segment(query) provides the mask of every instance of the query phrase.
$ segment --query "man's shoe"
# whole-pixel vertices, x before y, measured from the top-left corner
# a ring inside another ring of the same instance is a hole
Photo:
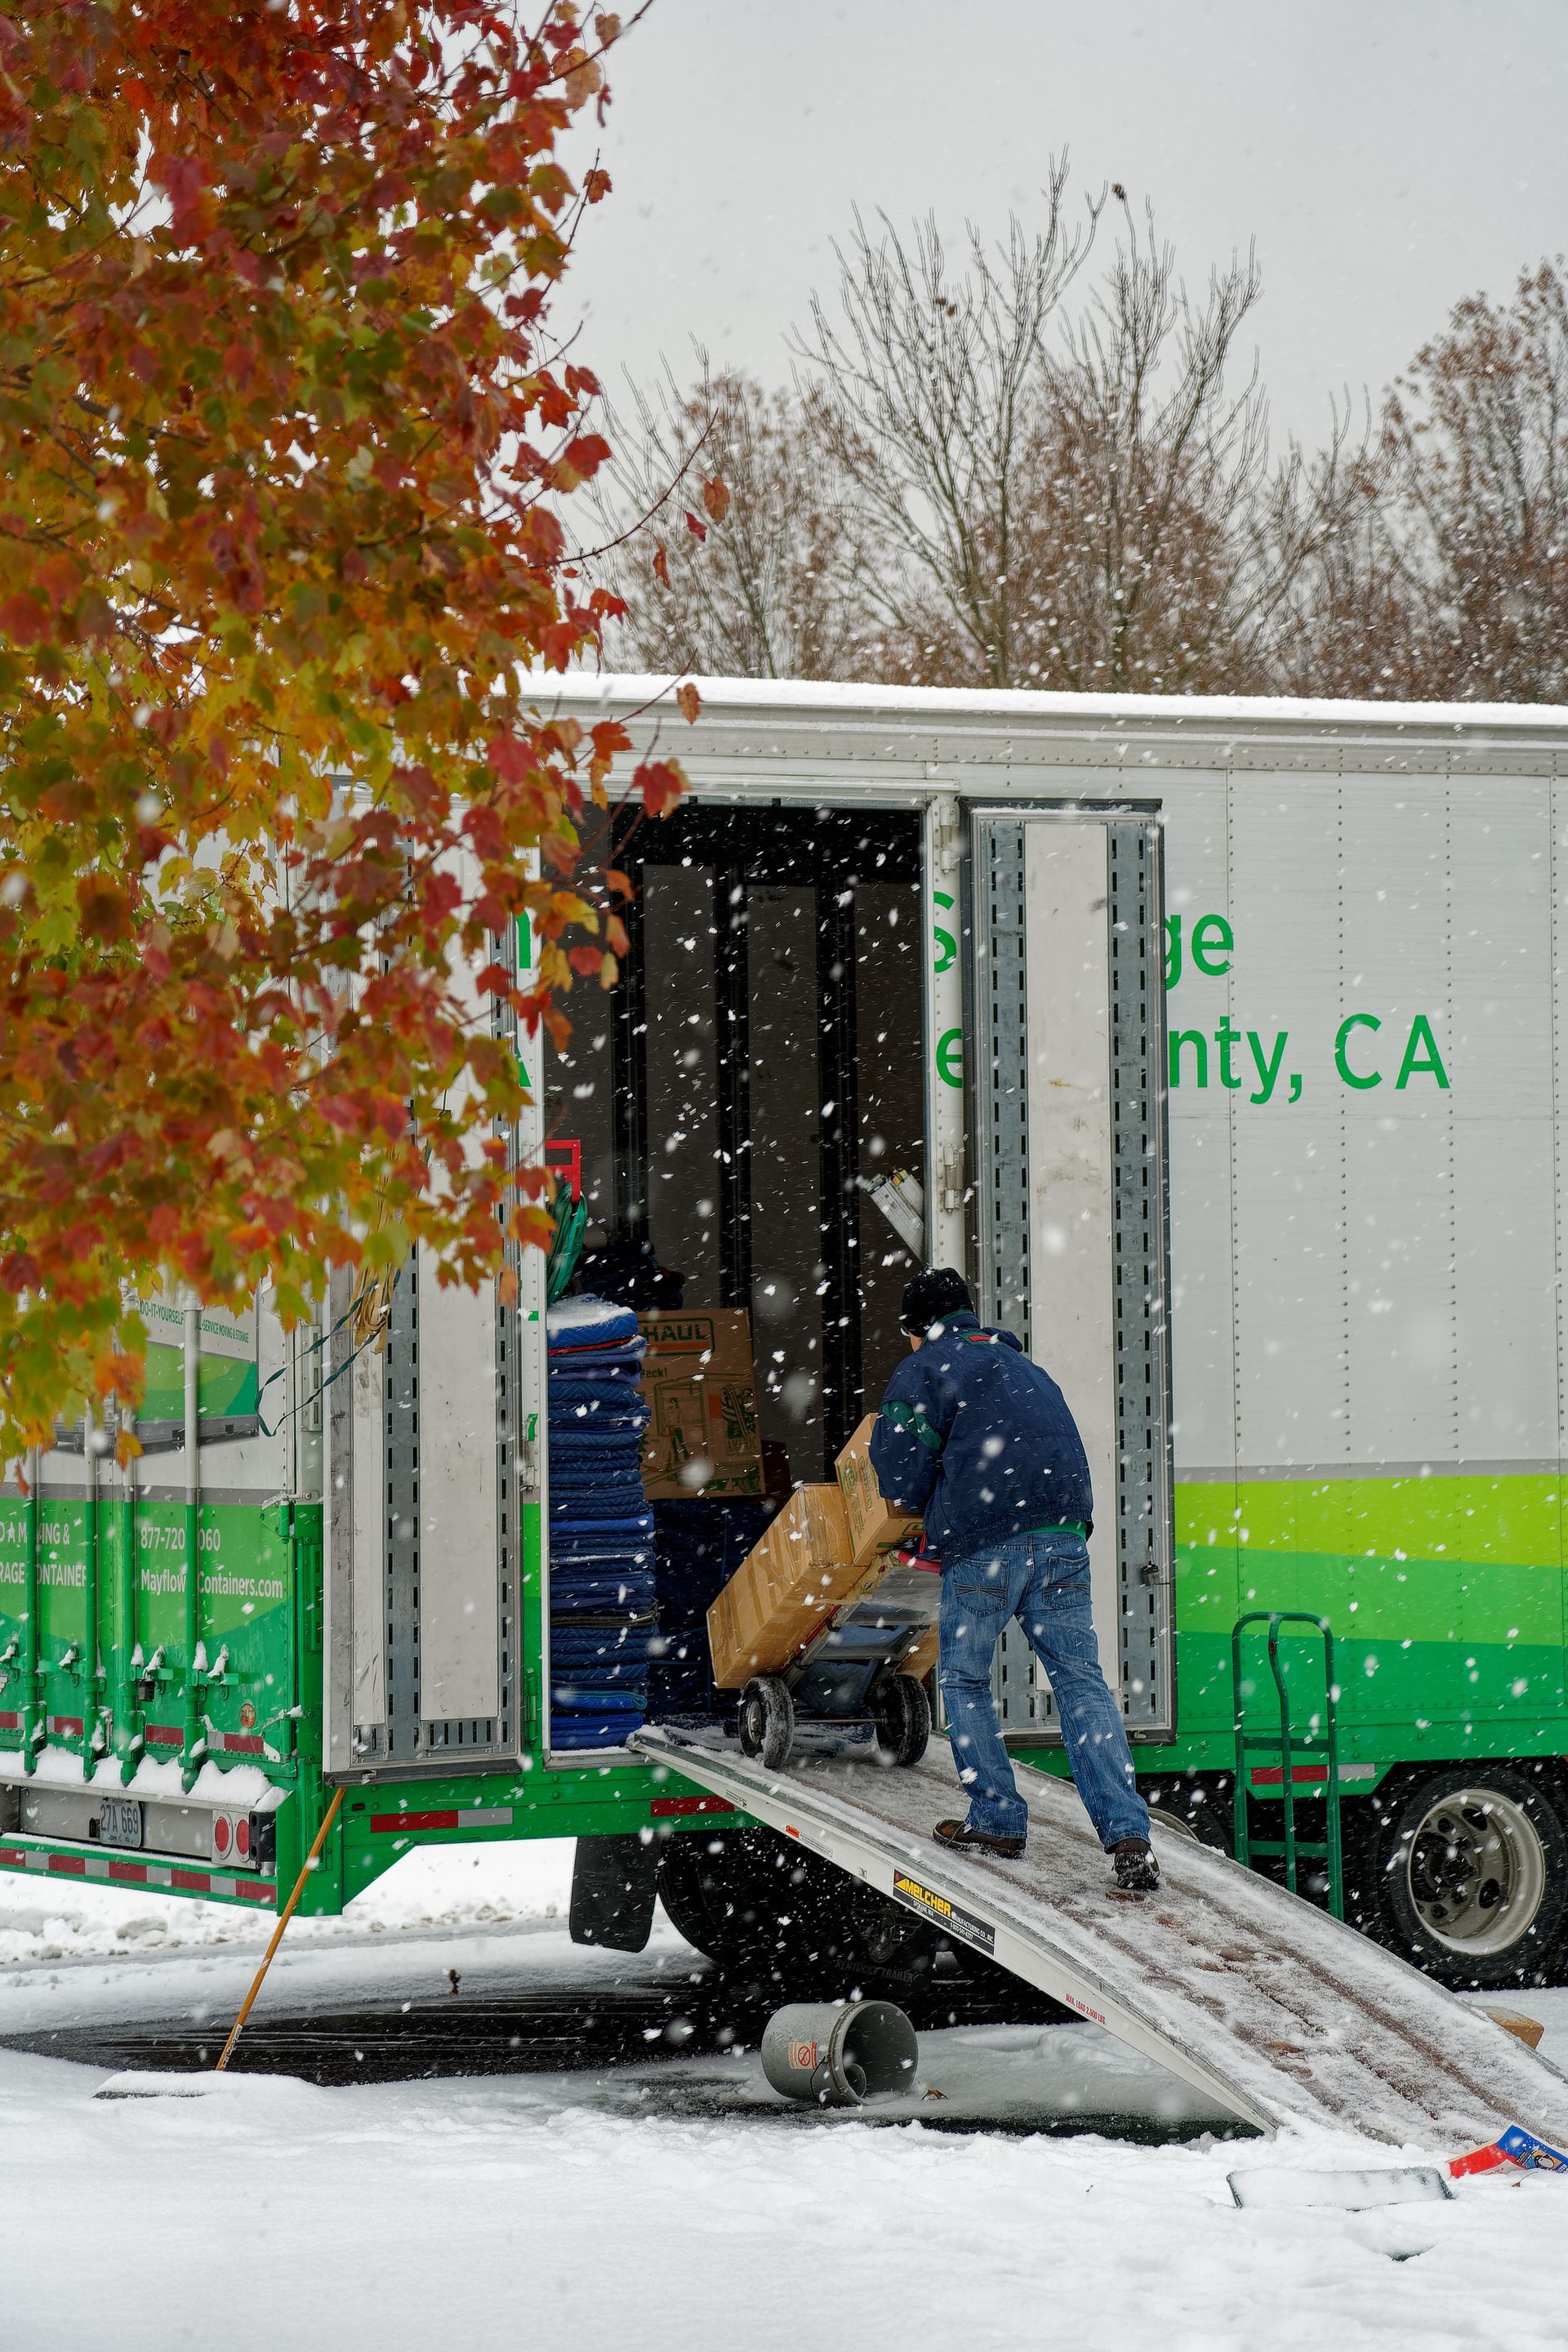
[[[1149,1841],[1132,1836],[1118,1842],[1110,1850],[1118,1889],[1124,1892],[1152,1893],[1159,1890],[1161,1883],[1158,1866]]]
[[[932,1833],[935,1839],[945,1845],[1011,1859],[1020,1858],[1025,1851],[1026,1838],[988,1834],[973,1828],[964,1821],[947,1820],[937,1822]]]

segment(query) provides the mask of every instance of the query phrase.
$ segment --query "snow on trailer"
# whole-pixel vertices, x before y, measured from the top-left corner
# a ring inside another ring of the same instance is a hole
[[[1107,1250],[1094,1200],[1076,1200],[1050,1116],[1069,1086],[1114,1084],[1038,859],[1049,822],[1152,812],[1164,865],[1163,956],[1147,1010],[1167,1026],[1156,1113],[1168,1123],[1173,1547],[1142,1562],[1101,1524],[1095,1612],[1149,1793],[1229,1838],[1235,1703],[1230,1630],[1249,1609],[1298,1609],[1329,1619],[1336,1643],[1352,1916],[1449,1983],[1506,1987],[1552,1970],[1568,1938],[1568,1683],[1564,1669],[1564,1378],[1559,1273],[1568,1220],[1561,1105],[1568,1097],[1568,721],[1555,709],[908,690],[713,680],[681,749],[700,812],[769,808],[780,833],[918,819],[925,954],[923,1024],[925,1255],[961,1265],[1052,1365],[1106,1452],[1103,1400],[1127,1368],[1081,1348],[1138,1279],[1119,1202]],[[1007,1735],[1055,1769],[1052,1696],[1020,1640],[1005,1640],[996,1692]],[[665,726],[658,679],[612,678],[572,687],[562,706],[581,720],[623,716],[640,745]],[[1303,1732],[1321,1732],[1321,1662],[1288,1629],[1281,1651]],[[679,1154],[642,1195],[657,1230],[661,1195],[681,1192]],[[1014,884],[1004,826],[1023,831],[1024,873]],[[1278,1793],[1279,1766],[1250,1769],[1255,1797]]]
[[[1189,1838],[1154,1831],[1164,1886],[1157,1896],[1128,1896],[1108,1884],[1104,1857],[1074,1794],[1058,1780],[1024,1770],[1018,1781],[1030,1807],[1029,1847],[1021,1861],[978,1859],[936,1846],[929,1822],[952,1794],[946,1760],[902,1769],[842,1759],[774,1773],[730,1748],[655,1728],[635,1736],[643,1752],[669,1764],[1090,2020],[1262,2132],[1316,2124],[1394,2144],[1460,2149],[1489,2140],[1524,2116],[1539,2134],[1560,2143],[1568,2132],[1568,2081],[1490,2019],[1315,1908]]]
[[[697,1311],[751,1328],[761,1473],[750,1490],[696,1485],[670,1511],[710,1512],[733,1533],[830,1465],[900,1356],[896,1298],[910,1255],[956,1264],[1062,1380],[1096,1454],[1095,1615],[1148,1792],[1227,1832],[1234,1754],[1230,1627],[1247,1610],[1303,1609],[1333,1626],[1348,1851],[1361,1881],[1349,1913],[1451,1981],[1517,1987],[1556,1967],[1568,1927],[1568,1730],[1563,1603],[1563,1121],[1568,1093],[1568,722],[1559,711],[973,694],[707,681],[696,727],[677,726],[693,796],[626,845],[632,948],[617,989],[580,992],[568,1049],[519,1040],[536,1097],[511,1141],[520,1160],[573,1141],[591,1215],[645,1234]],[[245,1895],[290,1880],[336,1782],[346,1795],[306,1907],[336,1910],[424,1840],[576,1835],[583,1848],[676,1828],[660,1851],[707,1852],[697,1783],[613,1740],[588,1755],[559,1738],[554,1665],[543,1266],[527,1254],[518,1297],[447,1291],[416,1259],[402,1271],[381,1345],[365,1341],[352,1282],[289,1349],[261,1302],[253,1330],[193,1332],[173,1301],[145,1416],[149,1451],[129,1478],[62,1443],[0,1524],[0,1869],[122,1874],[249,1866]],[[277,1860],[231,1861],[205,1777],[245,1764],[276,1791]],[[713,1715],[703,1646],[662,1593],[652,1719]],[[1059,1771],[1051,1693],[1011,1638],[996,1682],[1008,1738]],[[647,701],[665,681],[578,679],[559,698],[566,716],[624,716],[639,748],[678,722]],[[1301,1736],[1314,1738],[1313,1659],[1284,1639]],[[179,1763],[178,1814],[153,1804],[147,1758]],[[1267,1805],[1281,1769],[1260,1757],[1249,1779]],[[89,1775],[58,1781],[50,1759],[87,1754]],[[1291,1771],[1315,1804],[1321,1761]]]

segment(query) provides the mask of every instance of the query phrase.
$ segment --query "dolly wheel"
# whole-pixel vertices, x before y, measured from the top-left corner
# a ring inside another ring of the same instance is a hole
[[[782,1680],[769,1675],[750,1681],[742,1693],[739,1717],[740,1742],[744,1755],[761,1761],[767,1769],[783,1769],[791,1757],[795,1730],[795,1711],[790,1693]]]
[[[882,1675],[871,1692],[871,1706],[877,1732],[878,1752],[883,1761],[906,1768],[919,1762],[927,1748],[931,1727],[931,1712],[923,1685],[908,1675],[895,1673]]]

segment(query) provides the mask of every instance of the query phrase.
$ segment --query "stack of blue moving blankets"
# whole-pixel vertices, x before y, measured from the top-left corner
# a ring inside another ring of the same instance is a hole
[[[650,1658],[658,1646],[652,1515],[644,1496],[639,1462],[648,1413],[641,1397],[640,1362],[645,1348],[634,1310],[593,1297],[560,1300],[547,1314],[552,1746],[561,1749],[618,1746],[646,1717]]]

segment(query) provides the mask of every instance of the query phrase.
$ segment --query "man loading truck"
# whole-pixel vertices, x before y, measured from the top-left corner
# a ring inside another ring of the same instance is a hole
[[[1061,1391],[1009,1331],[981,1327],[967,1284],[952,1267],[923,1271],[904,1287],[900,1321],[912,1352],[889,1381],[871,1441],[870,1460],[885,1501],[924,1518],[927,1550],[942,1561],[939,1675],[959,1777],[969,1799],[966,1819],[938,1822],[933,1833],[942,1843],[1014,1859],[1024,1853],[1028,1817],[1000,1733],[990,1673],[997,1640],[1015,1616],[1051,1681],[1072,1778],[1124,1891],[1154,1892],[1160,1883],[1122,1717],[1101,1674],[1091,1612],[1089,1545],[1093,1503],[1085,1448]]]

